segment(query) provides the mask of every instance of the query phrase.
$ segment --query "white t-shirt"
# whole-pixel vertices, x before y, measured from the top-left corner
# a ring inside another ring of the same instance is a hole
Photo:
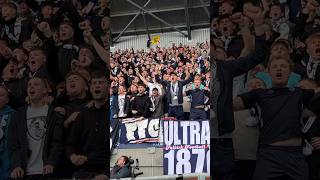
[[[118,117],[124,117],[125,113],[124,115],[125,101],[125,95],[118,95],[118,102],[119,110]]]
[[[34,108],[30,106],[27,109],[27,136],[29,148],[31,151],[30,157],[29,157],[26,171],[26,175],[30,175],[43,174],[43,160],[42,158],[44,142],[46,134],[46,120],[48,112],[48,105],[45,105],[45,106]]]

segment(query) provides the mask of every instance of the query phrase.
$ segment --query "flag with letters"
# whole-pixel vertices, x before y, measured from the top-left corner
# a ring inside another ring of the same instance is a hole
[[[165,120],[162,122],[163,132],[163,155],[164,175],[180,174],[193,173],[210,173],[210,131],[209,120]]]
[[[156,119],[134,118],[129,118],[127,119],[123,119],[121,125],[120,129],[119,148],[137,148],[150,147],[154,147],[159,145],[160,120],[161,119]]]

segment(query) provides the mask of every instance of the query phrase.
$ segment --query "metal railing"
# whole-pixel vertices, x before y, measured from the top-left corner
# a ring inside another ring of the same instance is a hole
[[[206,180],[210,178],[210,174],[206,173],[193,173],[191,174],[172,175],[167,175],[159,176],[145,177],[127,178],[120,178],[120,180],[171,180],[182,179],[186,179],[197,178],[197,180]],[[112,180],[117,180],[115,179],[109,179]]]

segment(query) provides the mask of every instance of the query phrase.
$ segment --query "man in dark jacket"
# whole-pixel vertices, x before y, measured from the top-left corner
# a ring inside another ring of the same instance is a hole
[[[45,80],[40,78],[33,78],[29,80],[27,88],[29,105],[21,108],[14,114],[9,127],[8,144],[9,154],[11,161],[12,172],[11,173],[11,178],[42,179],[46,176],[53,173],[56,165],[63,152],[62,149],[63,117],[53,110],[52,106],[49,106],[46,99],[48,95],[48,89],[46,86]]]
[[[108,114],[107,110],[108,106],[107,99],[108,101],[108,83],[106,77],[103,72],[94,72],[92,75],[90,90],[93,98],[92,106],[80,112],[77,118],[74,122],[71,129],[67,142],[66,147],[66,151],[67,155],[75,166],[77,170],[72,177],[79,178],[92,178],[99,174],[104,174],[107,168],[106,166],[109,162],[109,146],[109,125]]]
[[[151,104],[152,104],[150,99],[148,95],[145,90],[145,85],[143,84],[139,84],[138,91],[138,93],[136,97],[132,100],[132,104],[131,106],[133,117],[137,118],[141,117],[145,117],[146,118],[150,117],[150,112]]]
[[[215,47],[211,48],[214,55],[212,56],[214,60],[212,66],[211,90],[211,121],[210,125],[211,133],[211,161],[213,162],[210,173],[214,174],[214,178],[225,180],[234,179],[233,175],[234,161],[234,156],[233,143],[231,138],[231,134],[235,128],[232,105],[233,78],[249,71],[250,69],[263,62],[265,58],[267,50],[266,44],[264,38],[258,36],[264,35],[265,30],[263,26],[263,15],[262,10],[257,7],[251,7],[247,9],[252,10],[245,12],[247,16],[253,19],[256,36],[255,43],[255,51],[247,56],[245,57],[241,57],[235,60],[223,61],[218,57],[218,51],[215,51]]]
[[[8,150],[7,146],[8,130],[12,115],[14,111],[8,104],[10,100],[9,93],[6,87],[0,85],[0,158],[1,164],[0,175],[0,179],[6,179],[9,177],[10,173],[10,162]]]
[[[87,92],[88,88],[87,81],[89,80],[85,78],[85,71],[80,73],[75,71],[68,74],[66,78],[66,91],[61,94],[58,98],[55,103],[58,107],[55,108],[55,110],[60,112],[65,115],[64,128],[64,137],[68,137],[72,124],[80,112],[85,109],[87,104],[89,100]],[[62,178],[71,178],[74,171],[74,167],[72,163],[69,158],[64,154],[61,160],[57,169],[57,177]],[[63,143],[66,144],[66,139],[64,139]]]
[[[170,81],[167,81],[160,79],[158,75],[156,75],[156,81],[160,83],[165,87],[166,87],[166,96],[167,102],[169,105],[169,117],[174,117],[178,119],[179,120],[183,119],[183,113],[184,115],[183,109],[183,105],[182,107],[183,101],[183,86],[184,86],[193,81],[194,77],[194,73],[190,71],[190,75],[189,79],[185,80],[180,80],[176,79],[178,78],[176,73],[172,72]]]
[[[27,95],[25,89],[26,89],[27,79],[19,79],[17,78],[18,70],[17,62],[15,59],[11,58],[10,60],[5,62],[4,64],[4,68],[1,73],[1,77],[0,82],[1,84],[5,85],[12,94],[10,106],[15,109],[20,107],[24,105],[25,103],[24,99],[25,99]],[[16,99],[15,100],[14,102],[12,98]]]

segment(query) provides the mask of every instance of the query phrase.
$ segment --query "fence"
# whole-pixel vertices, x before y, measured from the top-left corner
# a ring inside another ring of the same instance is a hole
[[[191,174],[175,175],[166,175],[160,176],[146,177],[128,178],[121,178],[121,180],[176,180],[180,179],[187,180],[210,180],[210,175],[206,173],[195,173]],[[114,180],[116,179],[112,179],[110,180]]]

